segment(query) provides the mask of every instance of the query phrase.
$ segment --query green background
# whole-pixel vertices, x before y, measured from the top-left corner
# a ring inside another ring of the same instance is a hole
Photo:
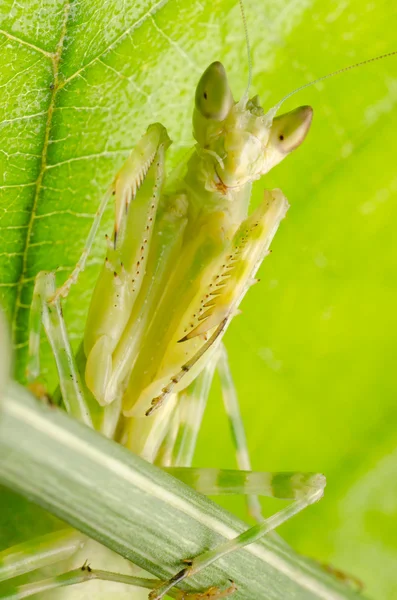
[[[345,74],[297,94],[285,104],[286,111],[300,104],[312,104],[315,114],[311,132],[303,146],[255,187],[253,205],[260,201],[263,187],[281,187],[292,205],[260,273],[261,283],[251,289],[226,337],[255,470],[318,470],[328,475],[326,498],[284,527],[282,533],[297,550],[360,577],[369,597],[386,600],[397,597],[397,537],[396,372],[394,354],[396,344],[397,256],[394,238],[397,220],[396,129],[397,61],[394,57]],[[169,167],[177,163],[192,144],[191,113],[195,86],[201,73],[213,59],[224,62],[236,98],[243,92],[248,75],[243,28],[236,1],[167,2],[75,1],[69,6],[62,2],[26,0],[17,4],[5,0],[0,9],[0,300],[10,318],[15,345],[17,374],[22,378],[26,359],[26,327],[34,275],[41,269],[59,269],[60,282],[76,262],[101,194],[149,122],[162,121],[174,142],[169,154]],[[291,90],[327,72],[396,49],[397,10],[391,2],[290,0],[282,2],[249,0],[245,2],[253,65],[253,93],[259,93],[265,106],[271,106]],[[235,463],[218,389],[215,385],[195,460],[199,465],[233,467]],[[51,521],[22,501],[11,505],[9,494],[2,494],[0,545],[4,547],[35,531],[44,532]],[[89,296],[103,253],[103,239],[100,235],[88,268],[64,308],[73,342],[80,340]],[[44,342],[43,378],[50,386],[55,384],[54,365]],[[46,53],[57,52],[60,88],[54,89],[53,61]],[[243,503],[235,499],[226,504],[244,516]],[[102,232],[111,231],[111,208]]]

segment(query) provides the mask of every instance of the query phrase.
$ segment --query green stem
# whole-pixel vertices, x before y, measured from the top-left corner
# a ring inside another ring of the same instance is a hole
[[[245,531],[247,526],[206,497],[119,445],[73,419],[59,409],[46,407],[38,402],[21,386],[12,383],[8,388],[0,404],[0,483],[26,496],[82,532],[123,556],[164,581],[180,570],[182,559],[195,556]],[[184,583],[187,590],[203,590],[211,585],[223,587],[229,579],[237,584],[239,600],[263,598],[264,590],[271,590],[271,600],[283,600],[292,596],[296,600],[343,600],[359,598],[357,594],[324,572],[314,563],[297,555],[285,545],[267,537],[241,551],[229,554]]]

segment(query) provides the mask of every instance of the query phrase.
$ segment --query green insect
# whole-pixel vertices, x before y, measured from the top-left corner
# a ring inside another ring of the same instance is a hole
[[[167,594],[180,600],[219,599],[234,593],[235,584],[225,582],[225,589],[211,588],[202,593],[188,594],[175,589],[176,585],[228,553],[252,543],[322,497],[326,479],[318,473],[252,473],[237,399],[222,338],[247,291],[256,282],[255,275],[289,206],[281,190],[266,190],[261,205],[250,215],[249,206],[252,184],[301,145],[310,129],[313,111],[307,105],[276,117],[283,100],[270,110],[263,109],[257,96],[249,98],[250,79],[244,96],[235,102],[222,63],[214,62],[205,70],[196,88],[193,127],[196,143],[182,166],[166,178],[164,157],[171,142],[164,127],[158,123],[150,125],[111,184],[100,205],[80,260],[66,283],[57,291],[54,273],[42,272],[37,276],[31,310],[29,379],[34,382],[39,374],[39,347],[42,322],[55,356],[63,405],[70,414],[119,442],[204,493],[222,493],[225,486],[236,493],[248,494],[249,510],[259,523],[239,536],[192,559],[166,583],[91,569],[88,565],[49,580],[24,586],[11,597],[23,598],[45,590],[95,579],[109,579],[153,589],[148,598],[159,600]],[[215,369],[219,372],[226,411],[231,425],[241,472],[190,468],[206,401]],[[66,296],[84,268],[105,209],[110,199],[115,205],[114,231],[107,241],[107,254],[92,296],[83,339],[76,356],[72,352],[61,310],[61,298]],[[46,565],[46,557],[51,556],[51,562],[68,557],[84,542],[84,536],[68,530],[7,551],[0,556],[0,563],[7,563],[6,578]],[[262,519],[256,493],[292,500],[291,504],[268,519]]]

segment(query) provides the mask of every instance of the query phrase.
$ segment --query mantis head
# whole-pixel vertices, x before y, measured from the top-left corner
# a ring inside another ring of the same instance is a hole
[[[193,119],[193,134],[199,145],[212,156],[216,175],[226,187],[238,187],[258,178],[266,173],[303,142],[310,128],[313,112],[310,106],[299,107],[290,112],[274,117],[276,109],[272,109],[265,114],[257,96],[249,100],[246,95],[237,104],[233,98],[228,82],[225,69],[220,62],[214,62],[204,72],[197,86]]]

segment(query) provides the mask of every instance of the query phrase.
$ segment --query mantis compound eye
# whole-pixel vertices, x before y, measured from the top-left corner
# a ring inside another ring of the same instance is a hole
[[[211,64],[204,72],[196,88],[195,102],[196,108],[203,117],[217,121],[221,121],[225,119],[234,103],[231,91],[228,82],[226,72],[223,66],[220,62],[216,61]]]
[[[312,121],[313,113],[313,109],[309,106],[302,106],[275,118],[272,125],[269,142],[270,145],[275,148],[282,154],[287,154],[298,147],[304,140],[309,130]]]

